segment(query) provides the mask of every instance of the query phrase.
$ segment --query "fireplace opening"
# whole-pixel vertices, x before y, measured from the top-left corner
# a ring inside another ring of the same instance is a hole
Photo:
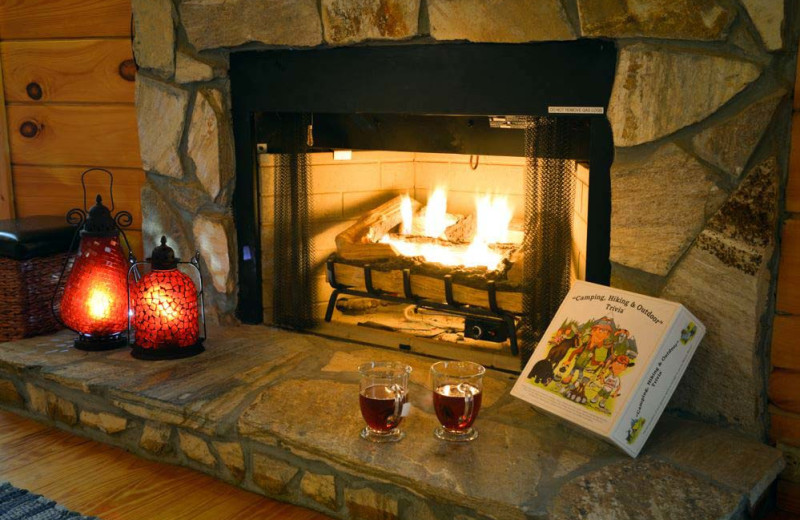
[[[240,249],[239,317],[244,321],[266,323],[441,357],[469,358],[497,368],[517,370],[528,357],[574,278],[607,283],[610,203],[608,174],[613,148],[605,112],[613,79],[614,49],[608,42],[581,42],[565,44],[499,45],[449,45],[242,53],[233,55],[231,73],[237,154],[237,184],[235,203]]]

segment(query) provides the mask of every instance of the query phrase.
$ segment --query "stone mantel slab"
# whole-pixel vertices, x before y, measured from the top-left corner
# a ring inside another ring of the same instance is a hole
[[[551,518],[597,517],[636,518],[656,510],[671,518],[737,518],[746,516],[785,465],[778,450],[717,427],[667,416],[662,419],[639,459],[631,459],[611,446],[568,427],[565,423],[537,412],[508,393],[515,377],[491,371],[486,375],[484,407],[476,424],[481,436],[472,444],[452,446],[433,439],[432,431],[436,423],[427,375],[431,359],[259,326],[211,328],[205,354],[184,360],[148,362],[132,359],[126,349],[102,353],[75,351],[68,333],[0,344],[0,406],[105,442],[118,445],[143,456],[192,467],[256,492],[309,507],[339,518]],[[412,413],[403,423],[408,437],[395,445],[371,445],[357,436],[363,424],[358,407],[358,364],[369,359],[396,359],[409,363],[414,370],[410,390]],[[632,475],[645,484],[634,494],[623,485]]]

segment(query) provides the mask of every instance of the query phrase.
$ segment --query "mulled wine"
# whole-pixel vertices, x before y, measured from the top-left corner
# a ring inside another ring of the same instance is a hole
[[[383,432],[388,431],[399,426],[402,419],[399,408],[408,401],[407,394],[403,393],[399,403],[399,407],[396,406],[396,393],[392,388],[385,385],[374,385],[368,387],[361,392],[359,396],[360,406],[363,418],[369,427],[374,430]]]
[[[482,397],[481,390],[467,383],[460,384],[445,384],[436,388],[433,397],[435,412],[440,423],[446,430],[459,431],[470,429],[475,420],[481,407]],[[471,395],[471,412],[468,408],[467,403]]]

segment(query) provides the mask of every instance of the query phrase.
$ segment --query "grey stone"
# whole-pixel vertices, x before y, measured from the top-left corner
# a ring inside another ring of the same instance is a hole
[[[627,161],[619,153],[611,169],[612,197],[612,225],[610,259],[619,264],[661,276],[666,275],[702,229],[707,218],[720,207],[726,195],[712,180],[712,171],[672,143],[661,146],[651,153]]]
[[[736,491],[747,497],[750,508],[754,508],[758,504],[770,485],[785,466],[781,453],[764,444],[749,443],[741,436],[729,431],[723,431],[708,425],[703,425],[667,416],[661,419],[646,447],[646,454],[660,457],[678,467],[685,468],[700,468],[704,475],[722,486]],[[719,452],[726,452],[726,457],[718,457]]]
[[[299,472],[298,468],[284,461],[259,453],[253,453],[252,458],[252,469],[253,481],[260,487],[272,495],[279,495],[285,493],[288,484],[294,477]]]
[[[185,114],[189,99],[188,91],[147,77],[142,74],[136,74],[136,107],[139,137],[143,169],[170,177],[180,178],[184,175],[180,160],[180,146],[185,124]]]
[[[642,43],[637,43],[621,49],[613,88],[608,111],[616,146],[632,146],[655,140],[701,120],[714,112],[758,77],[761,71],[757,65],[737,58],[685,52],[674,49],[665,49]]]
[[[344,491],[344,499],[350,515],[355,518],[367,520],[394,520],[398,518],[398,503],[397,499],[388,495],[369,488],[361,488],[357,489],[347,488]]]
[[[229,227],[223,223],[223,217],[200,215],[195,220],[193,226],[193,233],[196,245],[201,254],[202,261],[209,273],[214,288],[221,293],[226,293],[233,290],[234,282],[231,273],[229,238]]]
[[[0,402],[7,404],[18,406],[23,405],[23,400],[12,381],[8,380],[0,380]]]
[[[319,474],[307,471],[302,478],[300,484],[300,489],[304,494],[318,503],[332,510],[337,510],[337,495],[334,475],[329,475]]]
[[[201,463],[207,466],[214,466],[216,463],[216,459],[210,450],[207,442],[203,439],[197,436],[182,430],[178,430],[180,447],[184,454],[191,459]]]
[[[750,17],[760,34],[763,42],[768,50],[775,51],[782,49],[783,47],[782,27],[784,19],[784,0],[741,0]]]
[[[726,30],[736,16],[736,8],[725,0],[626,0],[611,2],[604,0],[578,0],[578,5],[582,35],[592,37],[611,37],[616,38],[639,37],[690,40],[717,40],[724,39]]]
[[[146,421],[142,434],[139,441],[139,446],[148,451],[157,454],[165,453],[169,448],[169,442],[171,434],[171,429],[169,426],[156,422]]]
[[[777,198],[774,194],[777,184],[777,167],[772,159],[754,169],[727,202],[712,219],[685,256],[673,271],[661,296],[682,303],[706,325],[707,332],[672,399],[671,406],[714,420],[723,419],[745,432],[757,436],[763,435],[763,416],[765,407],[763,357],[761,351],[761,321],[767,306],[771,274],[768,267],[774,246],[772,238],[776,224]]]
[[[778,217],[779,168],[775,158],[771,157],[756,165],[720,209],[709,221],[697,241],[698,247],[713,254],[725,264],[738,269],[745,273],[754,275],[764,268],[767,261],[771,258]]]
[[[232,156],[232,146],[228,140],[223,143],[222,139],[229,137],[229,133],[220,131],[227,128],[226,108],[222,94],[219,90],[202,90],[196,94],[194,107],[191,118],[187,144],[187,155],[193,163],[195,173],[211,200],[215,200],[220,193],[222,186],[228,182],[233,177]]]
[[[223,47],[232,47],[251,42],[258,42],[270,45],[301,46],[311,47],[322,43],[322,29],[316,0],[230,0],[222,2],[218,0],[184,0],[179,7],[181,22],[186,31],[189,43],[199,50]]]
[[[742,174],[748,160],[770,122],[776,108],[786,93],[781,90],[755,102],[728,119],[696,135],[692,140],[697,154],[710,163],[720,168],[736,179]]]
[[[97,429],[108,434],[112,434],[124,431],[127,427],[127,419],[123,417],[105,412],[90,412],[82,409],[79,416],[80,422],[86,425]]]
[[[368,40],[400,40],[417,36],[420,0],[322,0],[321,5],[322,22],[326,41],[334,45],[350,44]]]
[[[237,442],[220,442],[214,441],[213,445],[220,457],[222,461],[236,481],[240,481],[244,478],[245,472],[244,458],[241,445]]]
[[[647,457],[608,466],[569,481],[560,488],[552,504],[549,517],[554,520],[597,519],[633,520],[644,518],[729,518],[732,512],[736,511],[741,499],[739,494],[708,482],[663,462]]]
[[[134,26],[133,50],[138,64],[142,69],[148,69],[165,78],[171,77],[175,68],[175,35],[174,20],[175,14],[172,0],[132,0],[132,7]]]
[[[141,203],[143,219],[142,228],[144,251],[148,253],[159,244],[162,235],[167,237],[168,243],[173,249],[177,257],[184,259],[190,258],[195,251],[188,241],[180,218],[175,212],[172,204],[168,203],[160,193],[151,184],[147,183],[141,189]]]
[[[186,83],[208,81],[214,78],[214,70],[212,66],[191,56],[191,55],[179,50],[176,52],[175,65],[175,74],[174,78],[177,83]]]
[[[427,0],[431,36],[438,40],[467,40],[476,42],[518,43],[532,41],[559,40],[574,40],[576,36],[560,0],[544,0],[533,2],[526,0],[498,0],[491,2],[480,0]]]

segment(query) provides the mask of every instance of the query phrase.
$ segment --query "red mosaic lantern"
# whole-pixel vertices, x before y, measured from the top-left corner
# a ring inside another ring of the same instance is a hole
[[[84,209],[74,208],[67,215],[67,222],[77,226],[76,237],[80,235],[79,250],[70,273],[66,281],[60,303],[60,319],[65,326],[78,334],[74,344],[76,348],[83,350],[105,350],[127,345],[127,280],[129,261],[125,257],[120,242],[120,233],[125,236],[121,228],[129,226],[132,220],[130,213],[121,210],[113,218],[111,212],[114,208],[113,193],[111,197],[112,209],[103,206],[101,196],[97,195],[95,204],[87,213],[86,209],[86,188],[84,180],[87,173],[97,170],[112,174],[103,169],[91,169],[84,172],[81,179],[84,191]],[[131,252],[130,263],[136,262]],[[113,176],[110,184],[113,188]],[[67,266],[66,262],[61,277]]]
[[[151,271],[130,285],[130,335],[134,339],[132,355],[140,359],[172,359],[192,356],[205,351],[202,343],[204,339],[200,337],[200,319],[203,313],[202,286],[202,278],[199,268],[199,255],[195,256],[191,262],[181,262],[175,258],[173,249],[166,245],[166,237],[162,236],[161,245],[155,248],[149,261]],[[179,264],[190,265],[197,269],[201,288],[199,292],[192,278],[178,269]],[[141,263],[130,267],[131,271],[147,263]]]

